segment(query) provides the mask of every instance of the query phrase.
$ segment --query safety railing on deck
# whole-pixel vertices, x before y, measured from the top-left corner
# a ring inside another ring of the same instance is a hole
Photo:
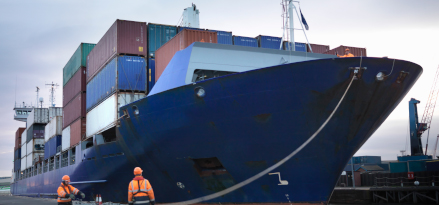
[[[381,178],[375,177],[374,182],[374,186],[387,186],[389,187],[394,186],[398,186],[402,187],[407,186],[433,186],[437,185],[437,182],[439,182],[439,176],[436,176],[432,175],[434,176],[422,177],[414,177],[414,179],[410,179],[406,177],[395,177],[397,178],[383,177]]]

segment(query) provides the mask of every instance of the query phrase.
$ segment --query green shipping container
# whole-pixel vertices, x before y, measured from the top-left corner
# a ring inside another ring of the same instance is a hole
[[[86,67],[86,61],[87,57],[90,52],[94,47],[97,44],[81,43],[80,45],[67,63],[63,69],[63,85],[64,87],[67,83],[73,76],[80,67]]]
[[[397,162],[393,163],[389,163],[390,171],[392,173],[401,173],[408,172],[408,169],[407,162]]]
[[[426,171],[426,161],[408,161],[408,171],[411,172],[417,172]]]
[[[148,24],[148,57],[155,57],[155,51],[171,39],[177,34],[177,27],[168,25],[153,24],[149,23],[151,24]]]

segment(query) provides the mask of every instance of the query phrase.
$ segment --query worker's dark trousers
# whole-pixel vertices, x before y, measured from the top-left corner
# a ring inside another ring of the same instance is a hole
[[[58,205],[72,205],[72,202],[58,202]]]

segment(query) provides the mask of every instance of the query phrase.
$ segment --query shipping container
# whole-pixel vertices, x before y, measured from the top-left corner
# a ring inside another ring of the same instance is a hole
[[[21,138],[21,146],[26,144],[27,138],[27,133],[28,129],[27,129],[22,133]]]
[[[75,146],[83,139],[85,139],[86,127],[86,120],[85,118],[81,118],[72,123],[70,127],[70,147],[74,147]],[[110,111],[109,111],[107,112],[112,112]]]
[[[58,135],[52,138],[48,141],[45,144],[44,154],[44,158],[45,160],[53,156],[57,153],[61,151],[62,138],[61,135]]]
[[[44,152],[40,152],[36,153],[32,153],[27,155],[26,158],[26,169],[30,168],[40,161],[42,161],[44,158]]]
[[[33,154],[31,153],[32,154],[28,154],[26,157],[26,166],[25,168],[27,169],[32,167],[33,161]]]
[[[46,124],[33,124],[27,131],[26,143],[30,141],[35,138],[42,138],[44,141],[44,136],[45,128]]]
[[[129,56],[117,56],[108,64],[87,84],[86,101],[86,110],[88,111],[107,98],[119,90],[139,92],[146,92],[146,71],[146,62],[143,57]]]
[[[336,48],[330,50],[324,53],[324,54],[335,55],[345,55],[345,52],[346,48],[349,48],[350,52],[351,53],[355,56],[360,57],[358,56],[362,56],[366,57],[367,56],[366,52],[366,48],[361,48],[355,47],[343,46],[343,45]]]
[[[26,168],[26,160],[27,158],[25,154],[21,159],[20,162],[21,160],[21,167],[20,165],[21,170],[25,170]]]
[[[20,171],[21,167],[21,159],[15,159],[14,162],[14,172]]]
[[[207,29],[199,28],[185,27],[180,27],[179,25],[178,29],[178,33],[186,29],[187,30],[193,30],[200,31],[204,31]]]
[[[62,124],[63,122],[62,118],[64,117],[56,116],[58,117],[54,117],[45,127],[44,138],[46,142],[51,138],[54,136],[58,135],[62,135]]]
[[[125,105],[145,97],[144,93],[116,93],[101,103],[89,112],[87,114],[86,136],[87,138],[95,134],[98,134],[102,132],[115,126],[117,120],[119,116],[119,108]]]
[[[47,108],[49,109],[49,118],[48,122],[49,122],[55,117],[62,116],[63,114],[63,108],[61,107],[51,107]]]
[[[330,49],[329,45],[324,45],[314,44],[310,44],[312,49],[313,54],[314,53],[318,53],[322,54],[330,50]],[[311,50],[308,44],[307,46],[307,52],[311,52]]]
[[[69,82],[63,87],[63,107],[64,107],[76,96],[80,93],[86,91],[86,69],[85,67],[81,67],[73,76]]]
[[[69,126],[64,129],[63,128],[62,134],[62,138],[61,142],[62,146],[62,151],[64,151],[70,148],[70,133],[71,131],[70,126]]]
[[[146,57],[147,53],[147,32],[146,27],[147,27],[145,22],[138,22],[121,20],[117,20],[114,23],[96,45],[90,53],[87,58],[87,83],[99,72],[101,68],[109,62],[115,55],[120,54],[133,55]]]
[[[21,159],[21,147],[15,150],[14,151],[14,160],[17,159]]]
[[[233,36],[233,45],[243,46],[252,47],[258,47],[258,40],[255,38],[239,36]]]
[[[389,162],[390,173],[399,173],[408,172],[408,169],[407,162],[391,162],[390,164]]]
[[[68,104],[64,108],[63,113],[64,111],[63,118],[63,129],[70,125],[76,120],[79,118],[84,118],[86,113],[86,93],[80,93]]]
[[[408,161],[408,171],[411,172],[419,172],[426,171],[426,161]]]
[[[44,148],[45,141],[44,143],[44,139],[34,139],[30,141],[29,141],[26,146],[27,147],[26,150],[27,150],[26,154],[28,155],[34,152],[44,152],[45,146]]]
[[[29,113],[27,120],[27,128],[31,127],[34,123],[45,124],[46,124],[50,121],[49,120],[48,108],[33,108],[31,112],[32,113]]]
[[[295,51],[303,52],[307,52],[307,48],[305,43],[303,43],[295,42]],[[283,49],[286,50],[290,50],[290,47],[291,43],[287,41],[284,41],[283,44]]]
[[[148,93],[152,89],[155,83],[155,59],[150,59],[152,58],[148,59],[148,73],[149,71],[148,76]]]
[[[27,154],[27,149],[26,151],[27,145],[28,144],[24,144],[23,146],[22,144],[21,151],[21,158],[25,157]]]
[[[148,23],[148,50],[149,58],[154,58],[155,56],[155,51],[171,39],[177,34],[177,28],[176,26],[166,25]]]
[[[278,37],[268,36],[267,36],[260,35],[255,38],[258,40],[258,46],[262,48],[277,49],[279,50],[280,48],[282,39]]]
[[[354,164],[381,164],[381,156],[354,156],[356,157],[352,157]]]
[[[216,32],[217,34],[217,43],[220,44],[233,45],[232,32],[223,31],[213,30],[206,30],[209,31]]]
[[[63,69],[63,87],[64,87],[79,69],[85,67],[86,65],[86,60],[88,55],[95,46],[97,44],[81,43]]]
[[[186,48],[193,43],[196,42],[217,43],[217,33],[208,31],[190,30],[186,29],[180,32],[173,38],[161,47],[156,51],[155,65],[156,69],[155,76],[156,83],[160,76],[163,72],[166,67],[171,60],[175,53]]]
[[[25,128],[18,128],[15,135],[15,146],[14,148],[15,150],[21,147],[21,143],[22,137],[23,132],[27,129]]]

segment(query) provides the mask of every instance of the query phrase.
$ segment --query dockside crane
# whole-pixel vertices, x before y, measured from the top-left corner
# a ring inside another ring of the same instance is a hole
[[[439,92],[438,82],[439,76],[439,67],[438,67],[434,76],[434,80],[430,92],[422,118],[421,122],[418,122],[417,104],[421,102],[413,98],[409,102],[410,127],[410,134],[411,154],[412,156],[421,155],[427,155],[428,148],[428,144],[429,132],[432,119],[437,99]],[[425,131],[428,131],[427,138],[426,148],[425,153],[423,151],[421,137]]]

